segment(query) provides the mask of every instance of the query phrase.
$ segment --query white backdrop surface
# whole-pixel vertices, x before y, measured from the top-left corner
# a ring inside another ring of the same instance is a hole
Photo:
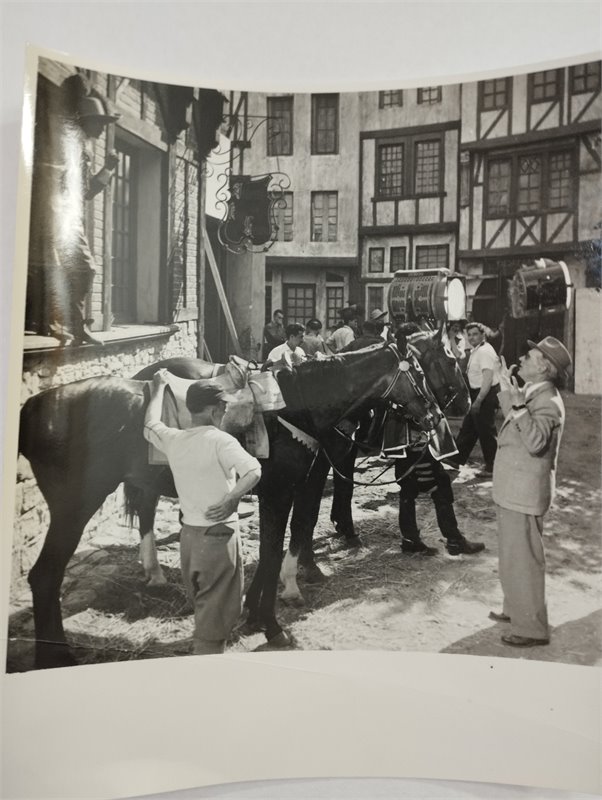
[[[293,660],[270,654],[243,663],[240,658],[209,659],[201,666],[193,658],[3,677],[4,797],[115,797],[212,784],[159,797],[241,797],[574,798],[590,796],[569,791],[506,786],[505,782],[598,792],[596,721],[599,717],[599,674],[596,669],[449,656],[350,654],[328,654],[327,662],[299,652]],[[300,3],[2,2],[2,259],[0,263],[0,421],[4,421],[9,378],[8,363],[25,44],[29,43],[72,55],[83,64],[115,73],[212,87],[301,90],[352,90],[450,82],[487,73],[502,75],[594,57],[600,46],[600,4],[596,2]],[[3,556],[10,552],[10,531],[2,527]],[[274,778],[275,782],[229,783],[247,777]],[[254,760],[264,766],[258,775],[240,766]],[[313,780],[284,781],[302,775]],[[320,763],[313,751],[323,749]]]

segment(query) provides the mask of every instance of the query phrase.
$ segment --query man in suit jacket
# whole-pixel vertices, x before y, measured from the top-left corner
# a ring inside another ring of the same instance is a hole
[[[549,632],[545,596],[545,560],[543,542],[543,518],[553,500],[558,453],[565,417],[563,401],[556,387],[565,377],[572,360],[563,343],[550,335],[538,343],[527,341],[531,349],[520,360],[518,374],[526,383],[521,389],[512,373],[516,366],[508,368],[503,364],[500,376],[501,391],[498,397],[505,419],[498,436],[498,445],[493,474],[493,498],[496,505],[499,547],[499,574],[504,597],[503,613],[491,612],[490,617],[497,621],[511,623],[510,633],[502,636],[502,641],[510,646],[525,647],[549,644]]]

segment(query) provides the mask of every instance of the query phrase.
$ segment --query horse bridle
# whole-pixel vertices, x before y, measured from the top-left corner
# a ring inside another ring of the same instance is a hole
[[[442,386],[447,383],[446,377],[442,368],[438,360],[429,356],[429,364],[433,366],[441,379],[442,379]],[[451,394],[450,398],[446,400],[445,404],[441,408],[442,413],[455,401],[459,393],[458,389]],[[408,342],[412,345],[411,339],[422,334],[422,332],[413,334],[408,338]]]

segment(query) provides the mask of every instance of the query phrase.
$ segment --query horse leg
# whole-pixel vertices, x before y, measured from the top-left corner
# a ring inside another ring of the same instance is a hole
[[[291,536],[288,550],[283,563],[280,578],[286,586],[281,597],[303,602],[296,580],[297,570],[297,563],[303,568],[305,580],[310,583],[323,582],[326,578],[316,563],[313,548],[313,534],[318,519],[323,492],[330,466],[325,454],[321,452],[312,467],[305,481],[296,486],[291,523]]]
[[[156,544],[156,538],[153,530],[157,499],[156,495],[145,498],[145,502],[141,503],[138,511],[141,541],[140,542],[140,558],[144,571],[148,586],[162,586],[168,583],[158,559]]]
[[[84,497],[80,507],[74,509],[70,500],[61,495],[64,488],[62,481],[57,488],[56,476],[49,476],[37,468],[34,474],[50,510],[51,522],[40,554],[29,573],[28,578],[32,593],[36,644],[35,669],[42,669],[76,664],[67,644],[63,626],[60,598],[60,591],[67,565],[76,549],[87,523],[109,493],[96,486],[93,494],[88,486],[77,487],[76,479],[70,481],[67,475],[64,484],[71,485]]]
[[[352,513],[353,481],[357,448],[354,444],[349,453],[336,465],[337,469],[333,476],[333,497],[331,511],[331,521],[335,524],[336,536],[344,538],[345,547],[362,547],[362,541],[355,531]]]
[[[259,600],[258,617],[265,630],[266,639],[274,646],[289,646],[290,638],[283,630],[277,620],[275,611],[277,594],[278,580],[282,559],[285,532],[289,514],[293,503],[293,488],[280,486],[267,500],[264,492],[260,492],[259,501],[260,525],[260,543],[259,558],[261,571],[261,595]]]

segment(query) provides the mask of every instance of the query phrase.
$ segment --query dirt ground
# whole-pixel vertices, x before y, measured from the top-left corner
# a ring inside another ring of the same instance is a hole
[[[299,583],[307,604],[289,608],[279,601],[279,618],[293,635],[297,648],[309,650],[391,650],[456,653],[591,665],[601,663],[600,546],[601,498],[600,397],[565,395],[567,422],[560,455],[558,488],[555,504],[546,517],[547,595],[552,634],[550,646],[519,650],[502,645],[500,636],[505,627],[486,618],[490,609],[501,610],[494,509],[491,498],[491,481],[476,477],[481,464],[479,449],[455,482],[456,514],[466,538],[486,543],[486,551],[475,556],[448,557],[436,526],[433,504],[428,498],[419,499],[417,510],[424,540],[440,549],[438,555],[430,558],[401,555],[397,519],[397,493],[394,486],[355,487],[354,517],[365,548],[348,551],[333,536],[329,519],[331,486],[329,481],[314,539],[317,559],[328,580],[320,584]],[[179,578],[177,505],[171,500],[161,500],[156,524],[160,558],[170,585],[152,589],[146,586],[138,557],[138,533],[118,524],[108,525],[101,535],[85,536],[69,566],[63,586],[63,609],[67,636],[80,663],[97,663],[188,654],[193,622]],[[33,665],[33,626],[29,588],[24,580],[12,590],[7,667],[10,672],[29,670]],[[258,522],[256,504],[249,505],[252,514],[242,522],[246,581],[252,578],[258,554]],[[229,646],[234,651],[268,650],[261,633],[248,637],[235,636]],[[357,479],[368,482],[382,470],[377,459],[365,463]],[[380,480],[392,480],[390,471]]]

